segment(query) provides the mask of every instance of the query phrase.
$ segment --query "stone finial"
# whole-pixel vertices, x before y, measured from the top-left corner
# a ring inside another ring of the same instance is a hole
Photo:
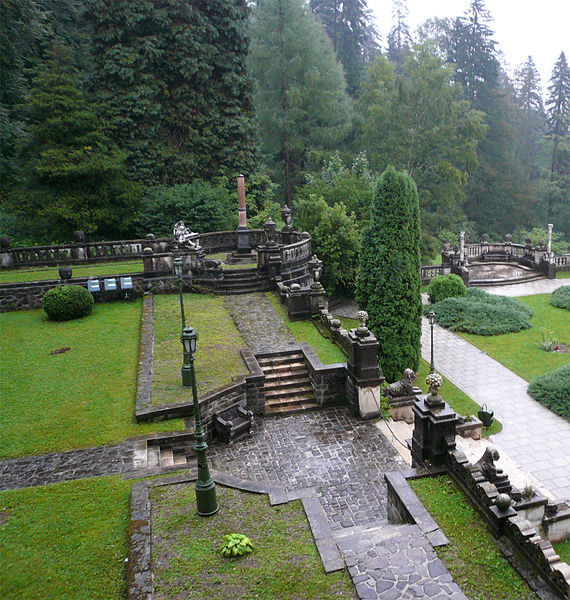
[[[320,278],[322,274],[323,266],[323,262],[314,254],[308,264],[309,271],[311,272],[313,279],[315,283],[319,282]]]
[[[85,232],[81,231],[74,231],[72,235],[74,242],[78,244],[81,243],[85,243]]]
[[[148,240],[153,240],[155,239],[155,235],[152,233],[147,233],[146,238]]]
[[[8,249],[10,246],[10,237],[7,235],[4,235],[0,236],[0,246],[1,248]]]
[[[511,244],[513,239],[512,235],[510,234],[506,234],[505,237],[505,241],[507,244]]]
[[[498,509],[502,512],[507,511],[511,507],[512,503],[512,499],[507,493],[501,493],[496,496],[495,503]]]
[[[289,229],[291,228],[291,215],[292,211],[291,210],[288,206],[284,206],[281,211],[281,214],[286,228]]]
[[[485,233],[481,235],[481,243],[486,244],[488,244],[489,240],[489,238],[488,234]]]
[[[276,246],[276,223],[269,217],[267,221],[264,223],[263,227],[266,237],[266,244],[269,246]]]
[[[359,326],[356,330],[356,335],[359,337],[366,337],[370,334],[366,324],[369,318],[369,316],[367,312],[363,310],[357,312],[357,317],[359,321]]]
[[[442,398],[439,394],[439,388],[443,385],[443,380],[442,376],[435,372],[427,375],[426,380],[426,384],[429,388],[430,392],[425,401],[431,406],[438,406],[444,403]]]

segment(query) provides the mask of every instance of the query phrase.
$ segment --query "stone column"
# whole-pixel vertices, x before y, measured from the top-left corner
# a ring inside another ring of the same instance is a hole
[[[245,184],[244,177],[241,173],[238,177],[238,215],[239,221],[238,230],[238,239],[237,248],[239,253],[250,253],[251,249],[248,229],[247,224],[246,201],[245,198]]]
[[[365,325],[369,315],[364,311],[359,311],[358,315],[361,325],[347,334],[350,342],[350,352],[347,363],[348,374],[346,383],[347,389],[347,395],[352,412],[364,419],[371,419],[381,415],[381,406],[380,385],[385,379],[377,361],[378,341]]]
[[[553,224],[548,224],[547,229],[548,227],[548,237],[547,250],[549,254],[552,252],[552,238]]]
[[[462,265],[465,259],[465,231],[460,231],[459,235],[460,241],[460,253],[459,260]]]

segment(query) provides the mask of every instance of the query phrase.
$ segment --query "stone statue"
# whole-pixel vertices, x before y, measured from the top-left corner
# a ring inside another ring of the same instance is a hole
[[[186,246],[188,248],[196,250],[200,249],[198,242],[192,241],[198,239],[199,234],[190,231],[185,225],[183,221],[178,221],[174,226],[173,232],[173,236],[175,240],[178,244]]]
[[[408,368],[403,373],[402,378],[398,381],[389,385],[387,389],[386,394],[392,397],[414,396],[422,393],[421,389],[414,386],[413,384],[416,378],[414,371]]]
[[[495,465],[495,461],[499,460],[500,456],[498,452],[495,448],[488,446],[480,460],[473,465],[479,469],[486,480],[494,484],[497,489],[500,493],[510,494],[514,491],[510,483],[508,475],[504,474],[502,469],[501,469]]]

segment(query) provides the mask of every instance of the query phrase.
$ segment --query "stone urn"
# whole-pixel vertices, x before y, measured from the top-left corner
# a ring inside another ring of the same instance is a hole
[[[68,280],[72,278],[72,267],[63,266],[59,268],[59,275],[62,280]]]
[[[7,249],[10,247],[10,237],[7,235],[3,235],[1,236],[0,237],[0,248]]]

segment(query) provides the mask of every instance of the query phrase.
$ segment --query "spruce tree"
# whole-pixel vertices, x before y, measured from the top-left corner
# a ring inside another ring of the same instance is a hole
[[[302,0],[266,0],[254,10],[251,31],[252,50],[251,55],[251,68],[256,81],[255,103],[260,126],[265,158],[274,171],[276,179],[282,186],[287,204],[291,206],[294,187],[302,182],[304,173],[315,163],[320,162],[326,152],[337,148],[346,136],[350,122],[350,102],[345,90],[346,86],[341,65],[337,63],[331,43],[324,29]]]
[[[421,315],[420,276],[420,226],[418,196],[415,182],[405,171],[399,172],[390,165],[377,181],[369,226],[364,231],[361,239],[360,262],[357,284],[357,299],[360,307],[369,313],[369,328],[379,340],[379,363],[388,381],[396,381],[406,368],[417,369],[420,358]]]
[[[408,10],[406,0],[393,0],[393,19],[394,23],[388,35],[388,56],[391,61],[401,66],[410,54],[412,45],[412,37],[407,24]]]
[[[69,239],[73,230],[81,230],[99,236],[122,234],[127,229],[137,197],[137,187],[127,181],[124,162],[125,156],[113,142],[104,134],[96,111],[80,88],[78,75],[72,64],[70,51],[55,45],[52,56],[33,79],[29,102],[25,108],[29,118],[30,140],[23,152],[25,183],[19,191],[19,210],[36,224],[39,235],[48,241]]]

